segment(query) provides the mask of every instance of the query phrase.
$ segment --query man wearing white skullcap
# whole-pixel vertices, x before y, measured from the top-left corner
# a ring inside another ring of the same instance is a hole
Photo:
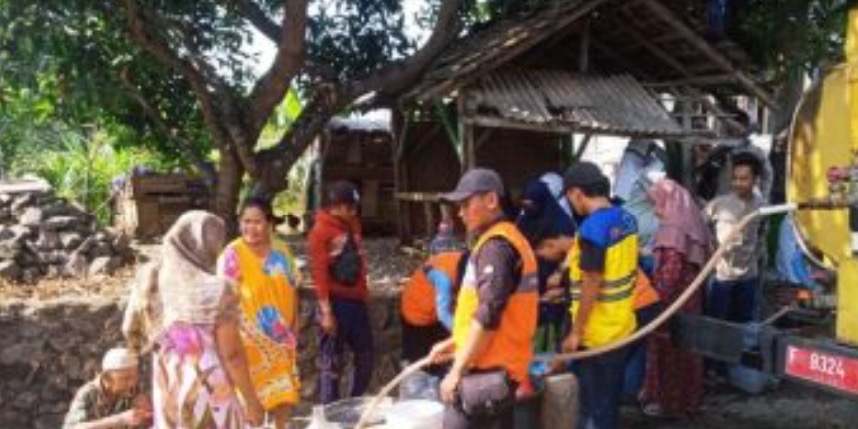
[[[151,418],[151,404],[145,396],[136,394],[139,375],[138,370],[138,356],[127,348],[112,348],[103,356],[100,374],[78,390],[66,416],[63,429],[97,429],[132,428],[143,427]]]

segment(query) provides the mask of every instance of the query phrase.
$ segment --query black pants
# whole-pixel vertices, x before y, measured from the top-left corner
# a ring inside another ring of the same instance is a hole
[[[573,370],[578,378],[580,391],[579,399],[580,407],[580,413],[578,423],[578,429],[613,429],[618,427],[620,403],[624,381],[624,372],[628,350],[628,346],[601,355],[573,362]]]
[[[353,367],[351,397],[360,396],[366,392],[372,377],[374,362],[372,327],[368,311],[367,305],[360,301],[340,299],[330,299],[332,309],[337,323],[336,335],[320,334],[320,366],[319,389],[320,401],[325,405],[340,399],[339,390],[339,382],[343,365],[342,361],[346,345],[350,348],[353,354],[354,363]]]
[[[443,325],[438,322],[432,325],[426,326],[420,326],[412,325],[403,319],[401,322],[402,326],[402,335],[403,359],[412,362],[416,361],[428,355],[434,345],[450,337],[450,334]]]
[[[427,326],[421,326],[411,325],[403,319],[401,320],[402,332],[402,359],[410,362],[414,362],[428,355],[434,345],[449,338],[451,334],[440,322]],[[430,365],[424,368],[424,371],[435,376],[443,376],[447,368],[445,365]]]

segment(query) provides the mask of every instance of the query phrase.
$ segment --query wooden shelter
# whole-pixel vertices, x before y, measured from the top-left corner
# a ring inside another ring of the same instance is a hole
[[[369,235],[394,235],[397,229],[396,206],[394,195],[393,144],[389,117],[372,118],[368,117],[346,118],[338,117],[331,120],[326,130],[317,141],[317,154],[314,166],[315,171],[310,180],[310,191],[313,195],[308,206],[309,211],[317,210],[327,184],[342,180],[350,181],[358,187],[361,195],[361,218],[364,232]]]
[[[126,181],[114,200],[114,225],[129,236],[142,239],[152,239],[163,235],[183,213],[192,209],[211,210],[213,201],[209,186],[202,179],[179,173],[147,173],[143,174],[132,174]]]
[[[691,138],[715,137],[732,116],[719,107],[715,96],[749,95],[771,106],[773,97],[754,79],[742,50],[726,40],[714,45],[704,37],[705,29],[681,5],[681,0],[560,0],[529,16],[496,23],[453,44],[402,99],[402,115],[395,118],[397,194],[400,212],[400,236],[406,243],[427,236],[442,213],[437,193],[453,188],[461,171],[478,165],[497,169],[515,197],[525,181],[547,171],[565,168],[583,151],[592,135],[659,138],[671,141],[687,141]]]

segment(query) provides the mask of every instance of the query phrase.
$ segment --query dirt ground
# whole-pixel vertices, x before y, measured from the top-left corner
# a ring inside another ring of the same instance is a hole
[[[655,419],[644,416],[635,406],[624,406],[622,412],[621,429],[706,429],[710,428],[753,429],[804,429],[808,428],[833,429],[858,429],[858,401],[846,399],[792,383],[782,383],[777,389],[757,395],[750,395],[728,388],[721,388],[718,392],[707,395],[702,413],[686,421],[672,421]],[[44,280],[35,285],[22,285],[0,284],[0,300],[11,298],[21,298],[46,299],[62,295],[91,296],[114,296],[126,293],[129,281],[134,277],[135,267],[126,267],[112,276],[73,280]],[[369,240],[367,245],[371,269],[370,276],[373,283],[379,287],[394,287],[407,276],[419,261],[398,251],[394,240]],[[140,261],[145,261],[157,254],[157,245],[139,245]],[[302,255],[304,249],[299,239],[291,238],[296,254]]]
[[[633,407],[624,407],[621,427],[631,429],[698,429],[702,428],[759,429],[775,428],[780,429],[837,429],[858,428],[858,402],[792,383],[784,383],[776,390],[756,395],[751,395],[735,391],[724,392],[707,396],[703,412],[699,415],[686,421],[672,421],[652,419],[643,415]]]

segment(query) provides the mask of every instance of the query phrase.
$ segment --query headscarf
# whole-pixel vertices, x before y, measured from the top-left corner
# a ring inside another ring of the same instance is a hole
[[[572,209],[568,201],[565,197],[564,192],[563,179],[561,175],[555,172],[549,172],[542,175],[539,180],[546,185],[556,201],[557,201],[563,211],[572,219],[573,214]]]
[[[122,330],[131,347],[137,351],[146,351],[165,329],[178,322],[207,324],[213,323],[219,314],[221,300],[227,283],[215,275],[215,270],[218,253],[224,244],[226,235],[225,225],[221,219],[205,211],[190,211],[181,216],[164,237],[159,261],[143,266],[138,273],[124,316]]]
[[[135,279],[131,287],[129,299],[125,309],[121,329],[123,334],[131,348],[139,353],[147,352],[151,346],[155,336],[161,328],[162,306],[158,293],[158,274],[160,266],[160,262],[150,262],[139,268]]]
[[[648,196],[653,202],[656,212],[660,214],[660,225],[655,237],[655,248],[664,247],[672,248],[683,254],[687,261],[701,266],[705,264],[712,249],[713,240],[702,216],[701,211],[688,191],[676,182],[667,178],[663,178],[655,183],[648,191]]]
[[[190,211],[181,216],[165,235],[161,250],[161,263],[158,275],[158,285],[160,300],[163,306],[163,327],[168,327],[177,322],[193,324],[212,324],[219,315],[221,300],[227,285],[226,281],[216,276],[216,267],[217,259],[226,239],[225,223],[215,215],[202,211]]]
[[[548,186],[541,180],[533,180],[525,188],[523,199],[530,201],[530,205],[522,210],[517,220],[518,227],[526,236],[531,238],[540,230],[548,229],[554,233],[570,236],[574,235],[575,225],[572,219],[561,207]]]

